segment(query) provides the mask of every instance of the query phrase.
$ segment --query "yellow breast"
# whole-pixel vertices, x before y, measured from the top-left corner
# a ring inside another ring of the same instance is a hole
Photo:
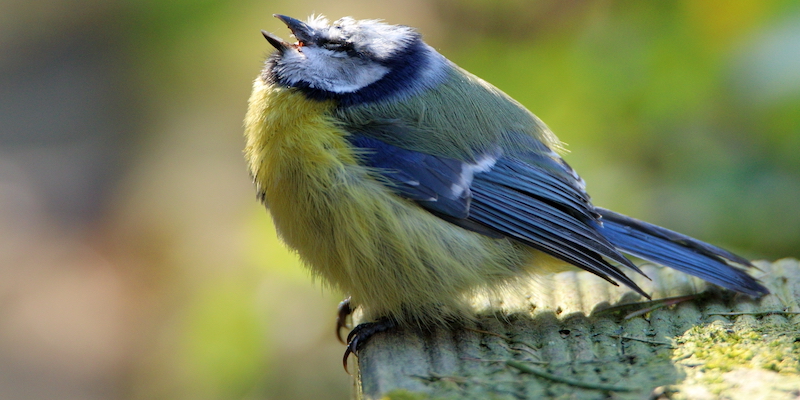
[[[290,89],[266,83],[259,78],[255,81],[245,121],[245,157],[259,193],[268,207],[280,235],[289,246],[297,250],[314,271],[338,286],[344,274],[332,269],[340,269],[331,227],[337,202],[333,193],[337,187],[342,188],[348,175],[358,174],[362,168],[358,166],[352,150],[345,139],[346,133],[336,126],[330,112],[335,105],[332,101],[316,101],[308,99],[296,89]]]
[[[285,178],[284,174],[300,169],[307,172],[309,167],[328,169],[333,168],[341,168],[343,163],[356,164],[354,157],[344,138],[346,133],[336,127],[330,113],[335,105],[332,101],[314,101],[308,99],[298,91],[264,83],[260,78],[254,82],[254,89],[249,101],[249,107],[245,122],[245,133],[246,141],[245,156],[257,185],[267,185],[258,189],[269,192]]]
[[[492,239],[460,228],[434,216],[414,203],[398,196],[370,169],[358,164],[356,152],[348,142],[347,133],[338,126],[331,113],[336,103],[308,99],[298,90],[275,86],[256,79],[245,122],[246,147],[245,155],[258,190],[270,210],[274,223],[283,240],[297,252],[314,273],[323,277],[324,281],[352,296],[354,304],[363,306],[367,315],[403,318],[404,314],[429,316],[436,322],[444,321],[444,313],[463,313],[466,293],[488,282],[500,284],[516,276],[519,265],[529,259],[530,253],[510,241]]]

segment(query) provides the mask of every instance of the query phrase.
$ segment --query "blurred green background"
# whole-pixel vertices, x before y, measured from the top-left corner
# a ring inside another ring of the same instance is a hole
[[[565,157],[585,179],[596,203],[730,248],[752,258],[800,257],[800,3],[785,0],[565,1],[416,0],[412,1],[197,1],[3,0],[0,4],[0,399],[348,399],[351,382],[339,363],[343,348],[333,337],[334,309],[341,296],[313,282],[291,253],[279,243],[265,211],[257,202],[241,157],[243,117],[251,84],[270,48],[259,32],[262,28],[289,37],[272,12],[302,17],[314,12],[333,17],[379,18],[420,28],[427,41],[452,60],[511,94],[547,122],[572,151]]]

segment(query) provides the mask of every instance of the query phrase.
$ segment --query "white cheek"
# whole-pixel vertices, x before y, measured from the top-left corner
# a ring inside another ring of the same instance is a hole
[[[388,73],[389,69],[376,63],[368,62],[360,59],[347,57],[340,53],[313,47],[304,47],[297,51],[290,51],[285,53],[281,63],[284,77],[292,84],[305,80],[311,87],[337,93],[347,93],[354,92],[379,80]]]

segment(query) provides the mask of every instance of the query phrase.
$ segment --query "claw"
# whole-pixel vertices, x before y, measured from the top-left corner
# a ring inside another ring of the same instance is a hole
[[[350,354],[352,354],[353,353],[350,348],[349,346],[348,346],[345,351],[344,355],[343,356],[343,366],[346,373],[350,374],[348,369],[347,362],[349,358]]]
[[[351,298],[349,297],[340,302],[337,312],[336,327],[336,336],[339,341],[343,344],[347,344],[342,338],[341,333],[341,329],[347,327],[346,318],[354,312],[351,306]]]
[[[396,323],[393,319],[387,318],[382,318],[374,322],[363,323],[355,327],[348,335],[346,339],[347,345],[343,358],[343,367],[348,374],[347,362],[351,354],[358,356],[358,352],[365,342],[376,333],[382,332],[396,327]]]

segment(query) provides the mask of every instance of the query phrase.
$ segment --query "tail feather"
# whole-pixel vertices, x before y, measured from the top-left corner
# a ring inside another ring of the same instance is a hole
[[[614,245],[624,252],[698,277],[711,283],[756,297],[769,293],[768,289],[759,283],[742,269],[730,264],[734,263],[746,267],[754,267],[748,260],[722,249],[670,230],[625,216],[602,208],[596,208],[602,217],[602,225],[598,230]]]

